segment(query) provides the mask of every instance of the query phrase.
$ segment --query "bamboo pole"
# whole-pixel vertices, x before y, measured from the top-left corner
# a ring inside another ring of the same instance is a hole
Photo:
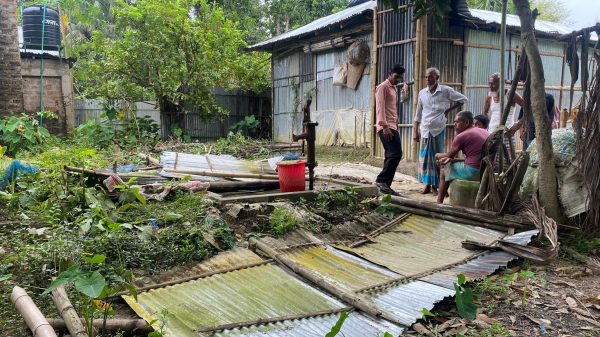
[[[147,334],[155,330],[143,319],[108,319],[105,321],[102,319],[93,319],[93,328],[100,329],[104,328],[106,331],[111,333],[121,331],[143,335]],[[49,323],[56,331],[67,331],[67,324],[63,319],[53,318],[48,318]],[[80,323],[84,324],[84,319],[80,319]]]
[[[367,302],[370,301],[362,296],[339,289],[334,285],[313,271],[303,267],[283,254],[279,253],[272,248],[261,242],[255,238],[251,238],[250,243],[270,257],[282,265],[287,267],[295,273],[312,282],[336,297],[343,301],[373,317],[382,317],[398,324],[397,320],[389,318],[375,307]]]
[[[257,190],[258,189],[275,189],[279,188],[279,181],[275,180],[258,180],[256,181],[224,181],[210,182],[209,185],[208,190],[214,192],[222,192],[235,191],[247,189]]]
[[[387,230],[392,227],[399,224],[411,215],[410,213],[405,213],[395,218],[384,225],[376,229],[370,233],[366,235],[367,238],[359,240],[349,245],[350,248],[354,248],[361,245],[372,241],[368,239],[368,238],[376,236]]]
[[[182,174],[194,175],[203,176],[220,177],[229,178],[248,178],[270,180],[277,180],[279,179],[278,175],[255,174],[247,173],[238,173],[216,172],[207,171],[185,170],[177,170],[165,169],[164,171],[166,172]]]
[[[501,30],[501,51],[500,79],[500,86],[499,90],[500,100],[500,111],[504,111],[505,103],[505,85],[506,63],[506,29],[507,7],[507,0],[502,0]]]
[[[86,330],[81,320],[70,301],[63,286],[60,286],[52,291],[52,298],[58,310],[61,317],[63,317],[65,323],[68,330],[72,337],[88,337]]]
[[[17,310],[23,317],[27,325],[32,332],[34,337],[57,337],[55,332],[46,319],[24,289],[15,285],[12,291],[11,298],[12,303],[14,304]]]
[[[533,228],[525,219],[515,216],[499,216],[494,212],[472,208],[441,204],[401,197],[392,196],[392,202],[393,204],[415,208],[459,218],[459,219],[472,220],[483,223],[491,224],[505,228],[511,227],[519,229],[529,229]]]
[[[377,83],[377,79],[378,73],[377,69],[378,59],[378,37],[379,33],[378,22],[378,10],[376,7],[373,11],[373,26],[371,54],[371,84],[370,82],[371,90],[370,108],[369,110],[371,113],[370,119],[371,123],[370,128],[371,132],[370,136],[371,146],[371,156],[375,157],[376,151],[377,140],[376,129],[376,122],[375,99],[375,90]]]
[[[335,314],[342,312],[347,312],[353,310],[352,306],[320,311],[312,313],[300,314],[283,316],[263,319],[258,319],[254,320],[235,323],[231,323],[210,327],[198,328],[195,332],[202,333],[206,333],[252,326],[255,325],[274,323],[291,320],[295,320],[319,316]]]
[[[137,153],[138,157],[145,159],[147,162],[157,166],[161,166],[160,162],[158,159],[154,158],[148,154],[142,153]]]
[[[416,34],[415,51],[413,63],[414,80],[412,109],[413,113],[413,125],[415,124],[414,118],[416,111],[418,102],[419,92],[421,88],[422,75],[421,70],[421,48],[422,22],[423,18],[419,18],[416,23]],[[414,135],[417,130],[413,127],[413,137],[411,137],[411,146],[410,159],[418,159],[418,143],[414,139]]]
[[[418,208],[401,205],[393,205],[403,211],[418,215],[454,222],[465,225],[480,227],[486,228],[502,232],[506,232],[515,228],[509,227],[496,225],[480,222],[474,220],[466,219],[455,216],[448,215],[435,212]]]

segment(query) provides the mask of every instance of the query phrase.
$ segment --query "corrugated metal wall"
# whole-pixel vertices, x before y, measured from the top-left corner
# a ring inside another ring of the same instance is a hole
[[[464,93],[469,99],[469,103],[465,108],[477,114],[482,114],[484,100],[488,92],[488,81],[489,75],[500,70],[500,31],[486,31],[471,29],[445,22],[439,31],[431,20],[428,23],[428,67],[438,67],[441,72],[440,82]],[[414,81],[414,67],[415,25],[412,19],[412,6],[406,10],[395,12],[378,2],[378,72],[377,83],[384,80],[390,67],[396,63],[404,64],[407,69],[405,80],[409,82]],[[570,77],[568,66],[563,70],[565,43],[539,38],[538,44],[545,70],[546,91],[554,95],[556,103],[561,109],[569,107],[569,95]],[[399,128],[405,160],[413,160],[412,143],[413,102],[412,95],[409,100],[399,105]],[[505,76],[510,79],[514,74],[519,49],[521,45],[520,35],[508,34],[506,57],[508,67]],[[455,134],[452,124],[448,124],[446,135],[446,145],[450,144]],[[580,81],[575,86],[573,105],[577,104],[581,98]],[[383,149],[380,142],[375,142],[375,156],[383,157]],[[590,74],[596,65],[591,61]],[[400,6],[405,5],[408,0],[398,2]],[[452,122],[454,113],[447,118]],[[411,87],[411,91],[421,89]],[[590,53],[590,60],[594,60]]]
[[[230,113],[223,121],[204,121],[197,112],[177,113],[167,112],[162,115],[152,102],[135,102],[136,117],[150,116],[161,128],[161,137],[166,138],[170,137],[171,125],[175,123],[188,135],[194,140],[205,141],[213,141],[219,138],[227,136],[230,127],[250,115],[256,116],[266,128],[268,132],[260,135],[267,138],[270,136],[271,110],[271,100],[268,94],[258,95],[250,95],[239,91],[227,92],[222,89],[214,89],[216,101]],[[89,100],[75,99],[75,123],[76,127],[92,119],[99,121],[103,119],[101,115],[105,113],[104,100]]]
[[[103,119],[101,116],[106,112],[104,107],[105,101],[96,99],[94,100],[74,99],[75,111],[75,127],[76,127],[92,119],[99,121]],[[137,117],[149,116],[160,126],[161,123],[159,110],[155,108],[154,104],[143,102],[136,102],[135,104]]]
[[[162,125],[161,130],[163,139],[168,138],[171,134],[171,126],[176,123],[183,131],[193,139],[203,142],[210,141],[215,141],[220,138],[227,136],[232,126],[241,121],[247,116],[253,116],[261,122],[261,129],[259,135],[252,135],[264,138],[270,138],[271,120],[271,99],[267,93],[260,95],[249,94],[238,90],[229,92],[219,88],[214,90],[216,101],[229,113],[222,121],[216,120],[204,120],[197,109],[182,113],[180,112],[164,112],[161,117]]]
[[[273,62],[274,122],[273,139],[278,142],[291,142],[293,133],[302,133],[302,120],[301,107],[309,94],[313,99],[311,113],[312,119],[320,124],[317,129],[317,143],[321,145],[350,145],[365,146],[370,140],[370,120],[369,107],[371,98],[370,77],[370,59],[366,61],[367,66],[356,90],[341,86],[333,86],[333,79],[335,66],[346,62],[347,48],[337,48],[320,52],[304,53],[301,48],[286,55],[274,55]],[[371,34],[357,36],[371,46]]]

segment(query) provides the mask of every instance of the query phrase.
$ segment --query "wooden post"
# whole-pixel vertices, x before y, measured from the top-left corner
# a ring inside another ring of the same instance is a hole
[[[274,175],[252,174],[233,173],[219,172],[206,171],[186,170],[173,170],[165,169],[164,171],[166,172],[182,174],[194,175],[203,176],[220,177],[237,178],[249,178],[269,180],[277,180],[279,179],[278,175]]]
[[[11,300],[17,310],[23,317],[27,325],[32,332],[34,337],[57,337],[57,336],[54,330],[24,289],[16,286],[13,289],[11,296]]]
[[[420,200],[415,200],[402,197],[392,197],[392,203],[403,206],[425,210],[431,212],[447,215],[455,217],[494,225],[506,228],[511,227],[519,229],[531,229],[534,227],[525,224],[526,220],[513,216],[499,216],[494,212],[465,207],[454,206],[429,202]]]
[[[421,58],[421,50],[422,28],[422,22],[423,18],[419,18],[416,23],[415,47],[415,51],[413,63],[414,63],[413,68],[414,78],[412,110],[413,112],[413,130],[411,140],[411,151],[409,155],[409,159],[418,160],[418,143],[414,141],[414,127],[415,123],[414,118],[416,111],[418,102],[419,92],[421,88],[422,75]]]
[[[80,318],[71,303],[65,291],[64,286],[60,286],[52,291],[52,298],[58,310],[61,317],[63,317],[65,323],[68,330],[72,337],[89,337],[84,326],[82,323]]]
[[[371,132],[370,138],[371,142],[371,156],[375,157],[377,144],[376,125],[375,98],[375,91],[377,83],[378,69],[377,71],[378,57],[378,36],[379,32],[378,23],[378,8],[376,7],[373,11],[373,28],[372,39],[371,62],[371,84],[370,82],[371,89],[370,110],[371,114],[370,118],[371,122],[370,128]]]

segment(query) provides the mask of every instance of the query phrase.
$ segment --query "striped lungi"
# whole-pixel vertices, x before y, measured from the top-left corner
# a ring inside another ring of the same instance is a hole
[[[445,131],[443,131],[435,137],[429,133],[429,138],[421,138],[419,153],[419,160],[418,181],[425,185],[432,185],[436,186],[439,184],[440,174],[440,168],[436,165],[435,156],[436,153],[445,153]]]

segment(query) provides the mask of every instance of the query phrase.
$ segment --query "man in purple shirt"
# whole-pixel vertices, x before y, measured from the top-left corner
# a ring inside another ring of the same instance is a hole
[[[452,181],[456,179],[476,181],[480,180],[480,162],[483,146],[489,135],[489,131],[473,126],[474,117],[472,113],[468,111],[461,111],[455,116],[454,124],[457,134],[453,141],[450,151],[446,153],[438,153],[434,156],[438,162],[445,167],[441,172],[439,193],[437,199],[437,203],[443,203],[445,196]],[[465,157],[464,161],[455,158],[459,151],[462,151]]]
[[[396,170],[402,157],[402,152],[401,143],[398,131],[397,95],[396,86],[402,81],[405,69],[398,64],[393,66],[388,75],[387,79],[377,86],[375,95],[376,115],[376,129],[385,151],[383,168],[376,180],[376,185],[383,194],[399,195],[391,187]]]

